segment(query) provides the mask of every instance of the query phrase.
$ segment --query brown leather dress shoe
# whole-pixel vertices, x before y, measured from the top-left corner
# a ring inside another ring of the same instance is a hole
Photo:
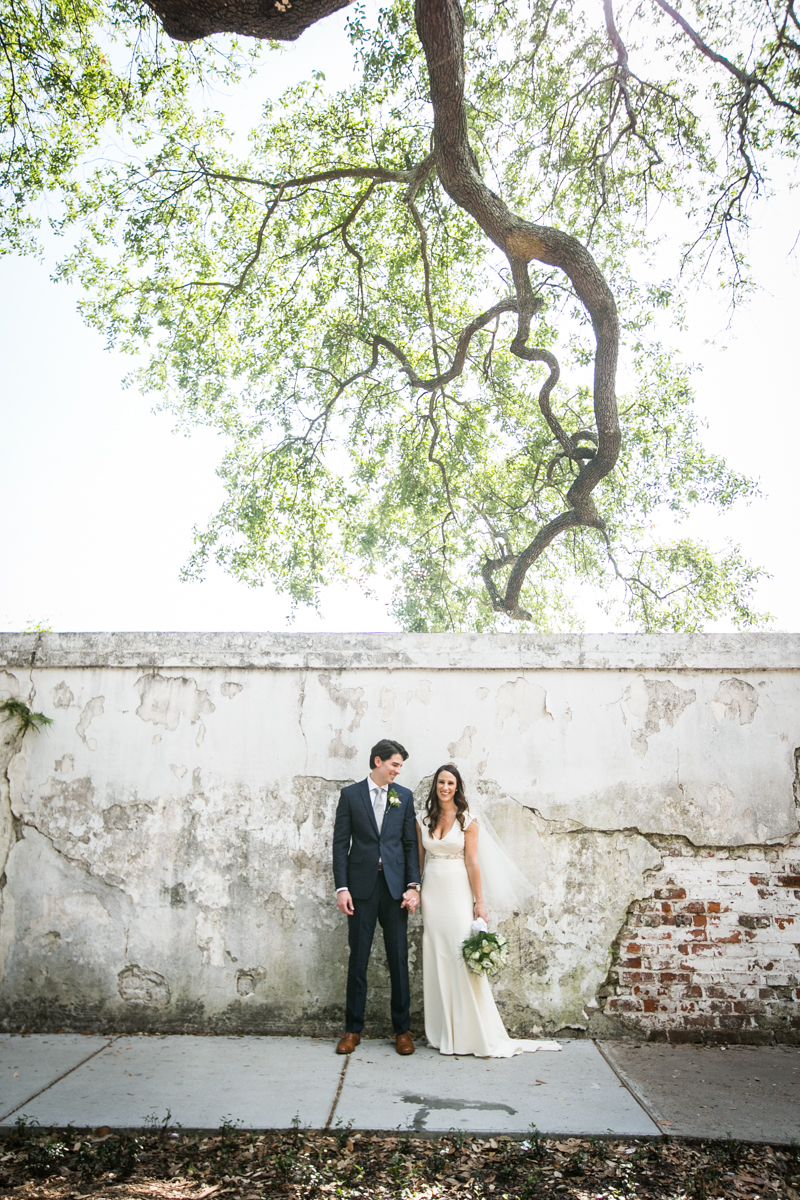
[[[415,1051],[413,1040],[408,1032],[400,1033],[395,1036],[397,1054],[404,1055],[412,1055]]]
[[[359,1044],[361,1039],[359,1033],[353,1032],[347,1032],[339,1041],[336,1048],[336,1053],[341,1054],[351,1054]]]

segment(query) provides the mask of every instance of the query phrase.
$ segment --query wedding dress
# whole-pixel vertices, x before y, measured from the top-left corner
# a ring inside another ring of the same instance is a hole
[[[506,1058],[524,1052],[561,1049],[556,1041],[513,1040],[507,1034],[486,977],[469,971],[462,956],[462,942],[470,936],[473,917],[473,896],[465,861],[465,836],[457,820],[442,839],[433,838],[426,825],[418,817],[425,857],[421,897],[423,924],[423,982],[426,1038],[429,1044],[444,1054],[471,1054],[476,1056]],[[476,819],[468,812],[465,816],[465,829]]]

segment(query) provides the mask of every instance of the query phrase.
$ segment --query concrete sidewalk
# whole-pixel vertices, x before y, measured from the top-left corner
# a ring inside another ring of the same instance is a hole
[[[47,1126],[134,1128],[166,1121],[191,1129],[216,1129],[224,1119],[240,1123],[245,1128],[289,1128],[293,1122],[316,1129],[350,1124],[359,1130],[525,1134],[534,1126],[545,1134],[638,1137],[678,1136],[723,1137],[779,1143],[800,1140],[800,1048],[668,1046],[565,1040],[560,1053],[527,1054],[507,1061],[443,1056],[423,1045],[411,1059],[397,1056],[391,1041],[365,1040],[349,1059],[335,1055],[333,1040],[271,1037],[0,1035],[0,1128],[9,1128],[21,1116]]]

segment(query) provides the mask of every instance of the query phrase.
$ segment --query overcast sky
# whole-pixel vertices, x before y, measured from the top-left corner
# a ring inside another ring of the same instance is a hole
[[[58,630],[280,630],[288,627],[289,603],[270,588],[248,589],[212,569],[204,584],[182,584],[177,577],[192,548],[192,527],[203,525],[224,498],[214,470],[223,449],[217,436],[203,429],[187,437],[173,433],[171,417],[150,412],[152,401],[120,386],[130,361],[104,350],[101,337],[85,328],[75,310],[77,292],[49,281],[53,262],[0,258],[0,346],[3,402],[0,414],[0,494],[5,525],[0,563],[0,629],[13,630],[41,621]],[[775,615],[774,629],[800,630],[800,591],[794,492],[797,449],[800,445],[800,385],[796,368],[799,205],[788,191],[762,209],[752,239],[751,256],[760,290],[727,331],[724,296],[703,292],[692,302],[690,334],[671,340],[687,358],[704,366],[695,383],[708,447],[761,482],[764,498],[724,519],[700,515],[692,530],[716,544],[733,539],[773,576],[760,585],[756,603]],[[245,99],[227,107],[250,121],[267,93],[275,94],[323,60],[329,81],[346,83],[350,60],[341,13],[308,32],[298,44],[272,57]],[[290,628],[301,630],[383,630],[395,628],[382,597],[368,602],[357,590],[332,589],[326,594],[321,615],[301,609]],[[586,602],[586,629],[608,629],[608,618]],[[727,350],[707,344],[709,339],[728,342]]]

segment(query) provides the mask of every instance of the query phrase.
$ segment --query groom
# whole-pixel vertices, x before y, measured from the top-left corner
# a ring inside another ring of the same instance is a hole
[[[391,1012],[397,1052],[403,1056],[415,1053],[410,1033],[410,997],[408,973],[407,931],[408,912],[414,912],[419,902],[420,871],[412,792],[394,782],[409,754],[400,743],[384,738],[370,752],[370,774],[367,779],[342,789],[336,813],[333,838],[333,869],[339,910],[348,917],[349,955],[346,1001],[346,1031],[336,1048],[338,1054],[350,1054],[361,1041],[367,992],[367,970],[376,921],[381,923],[391,982]]]

